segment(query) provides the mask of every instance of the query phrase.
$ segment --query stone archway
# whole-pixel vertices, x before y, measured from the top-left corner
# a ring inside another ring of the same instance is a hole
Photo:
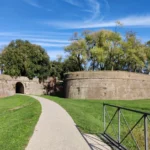
[[[19,93],[24,94],[24,87],[22,83],[21,82],[17,82],[16,85],[16,93]]]

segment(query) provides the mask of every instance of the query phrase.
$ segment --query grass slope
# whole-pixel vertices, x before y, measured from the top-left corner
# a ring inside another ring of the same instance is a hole
[[[41,106],[39,102],[32,98],[27,96],[17,95],[14,96],[5,98],[1,98],[0,101],[0,149],[3,150],[24,150],[34,130],[34,128],[37,122],[41,112]]]
[[[109,100],[105,101],[101,100],[79,100],[67,99],[49,96],[42,96],[46,98],[54,101],[61,105],[62,107],[66,109],[66,110],[72,117],[75,122],[80,128],[83,132],[88,133],[98,133],[103,132],[103,104],[104,102],[107,103],[131,108],[148,112],[150,112],[150,100],[145,100],[129,101]]]
[[[103,102],[115,105],[122,106],[130,108],[147,112],[150,112],[150,100],[141,100],[129,101],[109,100],[106,101],[102,100],[79,100],[67,99],[55,97],[47,96],[42,96],[46,98],[54,101],[61,105],[71,116],[75,122],[82,132],[96,134],[103,133]],[[144,146],[143,140],[144,136],[143,127],[143,121],[144,123],[143,119],[138,126],[137,126],[133,132],[135,136],[137,139],[138,144],[143,148]],[[123,112],[125,117],[129,124],[130,128],[132,127],[141,116],[141,115],[125,111],[121,111]],[[115,139],[117,140],[117,133],[116,134],[113,132],[114,128],[117,132],[118,131],[118,126],[117,119],[118,121],[118,117],[117,114],[112,123],[114,127],[110,126],[107,132],[110,135]],[[124,144],[129,148],[136,149],[131,136],[128,136],[127,141],[124,141],[123,145]],[[121,120],[121,138],[127,134],[128,130],[128,129],[125,125],[125,124],[124,120]],[[113,108],[109,108],[108,106],[107,110],[110,117],[110,119],[116,110]],[[110,120],[107,115],[106,121],[108,125],[108,120]],[[150,131],[150,121],[149,123],[149,133]]]

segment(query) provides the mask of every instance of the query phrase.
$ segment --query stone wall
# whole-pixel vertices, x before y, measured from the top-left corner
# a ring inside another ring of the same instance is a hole
[[[23,84],[24,90],[24,94],[29,94],[40,95],[44,93],[43,89],[43,85],[42,83],[40,84],[38,79],[34,78],[36,79],[30,80],[26,77],[13,78],[7,75],[0,75],[0,97],[10,96],[15,94],[16,92],[16,85],[19,81],[20,82]]]
[[[119,71],[102,71],[98,72],[80,72],[70,73],[66,75],[65,84],[65,97],[67,98],[80,99],[102,99],[107,100],[105,99],[112,100],[125,100],[142,99],[146,99],[150,98],[150,75],[147,75],[134,73]]]

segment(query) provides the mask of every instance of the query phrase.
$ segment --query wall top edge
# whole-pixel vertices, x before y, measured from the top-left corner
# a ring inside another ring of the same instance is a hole
[[[114,79],[112,78],[119,79],[137,79],[146,80],[150,80],[150,75],[138,73],[131,72],[121,71],[92,71],[94,72],[90,71],[86,71],[82,72],[71,72],[66,74],[65,79],[80,79],[84,78],[82,79],[87,78],[88,80],[88,78],[92,79],[90,78],[97,78],[95,79],[101,78],[99,79],[105,78],[103,79],[107,78]]]
[[[11,80],[15,81],[13,80],[17,81],[15,80],[20,81],[28,81],[28,82],[32,81],[36,82],[40,80],[37,78],[33,78],[31,81],[29,78],[21,76],[19,77],[12,77],[8,75],[0,75],[0,80]]]

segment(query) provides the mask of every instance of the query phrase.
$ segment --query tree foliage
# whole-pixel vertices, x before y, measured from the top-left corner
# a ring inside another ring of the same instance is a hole
[[[122,42],[122,47],[124,51],[124,62],[123,66],[129,71],[138,71],[142,70],[143,66],[144,67],[146,59],[147,59],[146,56],[144,49],[145,49],[144,45],[140,42],[141,41],[137,39],[135,33],[131,32],[129,32],[126,34],[126,38],[125,41]]]
[[[3,65],[4,69],[4,73],[13,76],[26,76],[30,78],[31,79],[35,77],[42,79],[46,78],[49,74],[50,67],[49,62],[49,57],[44,49],[37,45],[32,44],[29,42],[28,41],[16,40],[17,41],[12,41],[8,46],[4,48],[0,56],[1,60],[0,58],[1,65]]]
[[[63,73],[64,75],[63,66],[63,62],[56,60],[55,61],[51,61],[50,66],[51,64],[50,76],[54,77],[58,77],[58,79],[63,79]]]
[[[37,77],[43,79],[50,75],[57,77],[60,79],[64,79],[64,73],[69,72],[88,70],[123,70],[135,72],[150,72],[150,41],[144,44],[137,37],[135,33],[131,32],[127,32],[125,36],[121,36],[117,31],[117,27],[122,25],[118,21],[115,32],[108,30],[101,30],[96,32],[92,32],[87,30],[83,32],[80,37],[76,31],[71,38],[72,41],[70,45],[66,46],[64,50],[68,55],[64,60],[60,55],[58,59],[50,62],[47,54],[44,49],[37,45],[34,45],[27,41],[17,40],[12,42],[0,52],[0,69],[5,71],[3,72],[12,76],[26,76],[30,78]]]
[[[84,65],[88,63],[88,70],[124,70],[136,72],[141,72],[145,69],[143,68],[149,69],[150,55],[150,41],[149,41],[145,44],[142,43],[137,37],[135,33],[131,32],[127,32],[124,39],[118,32],[114,32],[109,30],[103,30],[95,32],[92,33],[88,31],[89,32],[83,32],[84,38],[76,38],[76,41],[72,43],[67,47],[66,46],[65,51],[69,53],[69,58],[73,58],[72,59],[76,65],[80,66],[79,71],[83,70],[81,68],[85,69]]]
[[[81,39],[80,39],[76,41],[73,41],[69,46],[65,47],[65,51],[69,53],[69,60],[70,60],[78,66],[79,70],[79,71],[83,70],[86,65],[87,55],[86,48],[86,44],[85,40]]]
[[[54,61],[51,61],[50,65],[51,64],[50,76],[57,77],[62,80],[64,79],[65,73],[69,72],[73,72],[81,70],[80,69],[78,65],[75,65],[77,64],[73,61],[75,60],[71,58],[73,57],[70,57],[66,58],[66,59],[62,61],[62,60],[60,61],[59,59]]]

